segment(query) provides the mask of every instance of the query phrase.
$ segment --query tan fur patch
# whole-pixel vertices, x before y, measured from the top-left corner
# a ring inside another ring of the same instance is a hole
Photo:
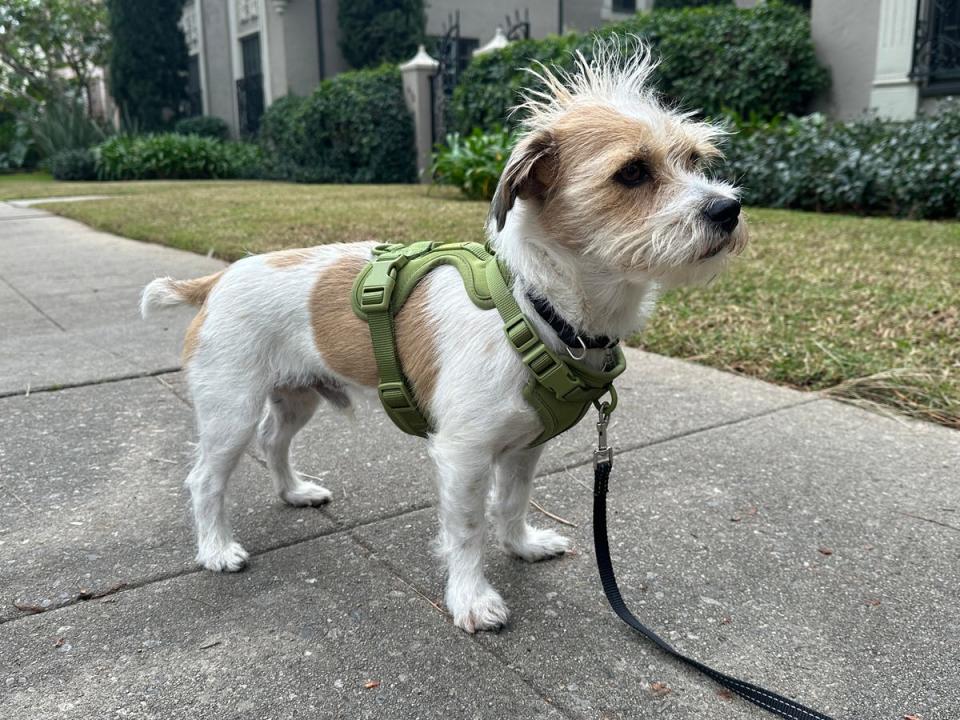
[[[311,293],[310,310],[315,344],[327,365],[337,374],[359,384],[376,387],[379,378],[367,324],[354,314],[351,304],[351,293],[354,280],[368,260],[361,257],[345,257],[321,272]],[[428,317],[426,303],[426,285],[424,281],[413,292],[397,316],[395,327],[399,357],[403,371],[413,386],[418,401],[422,407],[428,407],[436,382],[437,371],[434,332]]]
[[[204,306],[199,311],[189,325],[184,338],[184,342],[181,357],[181,364],[185,366],[194,355],[199,344],[199,334],[202,326],[206,318],[206,307]]]
[[[435,336],[435,328],[429,314],[427,296],[429,278],[427,277],[417,285],[397,315],[395,325],[395,332],[397,339],[397,351],[404,373],[413,386],[417,401],[421,408],[429,408],[436,384],[438,372]]]
[[[224,271],[219,272],[206,276],[189,280],[171,281],[172,290],[181,297],[184,302],[192,305],[199,306],[203,304],[207,297],[222,275]]]
[[[601,230],[604,237],[626,235],[644,218],[653,217],[673,196],[674,189],[682,186],[677,180],[693,166],[693,155],[712,156],[718,151],[697,132],[696,127],[664,116],[648,122],[626,116],[611,107],[600,105],[588,105],[569,112],[560,118],[550,132],[554,146],[555,179],[543,196],[543,210],[540,215],[544,228],[560,243],[573,250],[582,250],[584,242]],[[618,171],[631,161],[638,161],[648,170],[652,178],[650,182],[635,188],[625,187],[614,180]],[[636,259],[626,255],[619,259],[624,268],[636,267]],[[584,218],[589,218],[587,224],[596,226],[597,232],[585,232]]]
[[[267,265],[275,269],[288,269],[299,266],[316,257],[316,252],[315,248],[301,248],[272,252],[265,255],[265,261]]]

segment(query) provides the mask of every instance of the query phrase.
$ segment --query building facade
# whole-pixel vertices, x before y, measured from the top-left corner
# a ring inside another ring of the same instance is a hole
[[[190,104],[192,112],[223,118],[237,137],[256,132],[264,108],[288,93],[307,95],[323,80],[349,68],[341,55],[337,0],[188,0],[181,20],[190,54]],[[960,0],[808,0],[814,42],[819,59],[830,68],[833,85],[818,107],[836,118],[851,119],[872,111],[880,116],[904,119],[934,108],[939,97],[960,92]],[[535,38],[570,30],[584,31],[653,7],[655,0],[488,0],[480,3],[462,0],[427,0],[427,36],[436,43],[455,22],[458,26],[456,54],[465,65],[472,54],[512,26]],[[764,0],[735,0],[739,7],[750,7]]]
[[[240,136],[256,132],[264,109],[277,99],[289,93],[304,95],[314,90],[321,80],[348,69],[338,45],[337,3],[324,0],[189,0],[184,7],[181,24],[187,41],[189,56],[189,94],[192,113],[218,116],[227,122],[233,134]]]
[[[832,86],[821,107],[833,117],[851,120],[868,112],[895,119],[911,119],[921,112],[934,112],[939,98],[960,93],[960,0],[814,0],[812,7],[813,36],[818,56],[831,69]]]

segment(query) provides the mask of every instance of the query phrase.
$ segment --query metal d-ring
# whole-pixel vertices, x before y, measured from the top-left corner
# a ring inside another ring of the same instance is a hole
[[[570,347],[565,344],[565,348],[570,357],[575,360],[580,361],[584,359],[587,353],[587,347],[582,339],[579,335],[575,337],[580,344],[584,352],[578,357],[571,351]]]

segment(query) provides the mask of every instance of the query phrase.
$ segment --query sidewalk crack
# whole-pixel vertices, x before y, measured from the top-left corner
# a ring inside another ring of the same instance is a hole
[[[0,274],[0,280],[16,294],[27,303],[42,316],[50,322],[62,332],[67,332],[65,328],[42,309],[38,305]]]

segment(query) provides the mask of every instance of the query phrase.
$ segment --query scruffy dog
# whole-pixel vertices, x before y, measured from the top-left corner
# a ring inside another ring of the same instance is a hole
[[[561,354],[569,349],[533,309],[527,293],[544,298],[582,336],[624,337],[642,328],[663,289],[709,279],[748,241],[736,189],[705,174],[704,163],[720,154],[714,143],[723,131],[663,104],[647,84],[655,63],[639,41],[599,41],[590,60],[578,55],[573,73],[541,67],[531,72],[539,88],[528,90],[521,106],[523,135],[512,153],[493,200],[488,228],[489,242],[513,273],[515,299],[547,343]],[[200,307],[185,339],[184,355],[199,435],[198,456],[188,478],[198,539],[197,562],[214,571],[238,571],[249,557],[233,536],[223,501],[228,479],[255,434],[281,499],[295,506],[321,505],[332,499],[329,490],[300,478],[290,465],[289,445],[323,400],[340,409],[349,405],[352,393],[376,387],[378,378],[368,327],[351,311],[351,283],[371,256],[372,242],[276,252],[242,259],[223,272],[193,280],[158,279],[145,288],[142,314],[156,307],[189,303]],[[508,552],[532,562],[563,554],[569,542],[554,531],[529,525],[526,516],[539,449],[527,446],[541,431],[538,417],[521,395],[530,373],[506,338],[499,313],[476,308],[453,266],[440,266],[423,279],[396,317],[396,334],[400,363],[435,426],[428,443],[439,485],[439,549],[448,571],[445,601],[456,625],[469,632],[499,628],[509,616],[503,599],[484,577],[483,558],[487,499],[500,544]],[[586,350],[586,361],[599,367],[606,350]]]

